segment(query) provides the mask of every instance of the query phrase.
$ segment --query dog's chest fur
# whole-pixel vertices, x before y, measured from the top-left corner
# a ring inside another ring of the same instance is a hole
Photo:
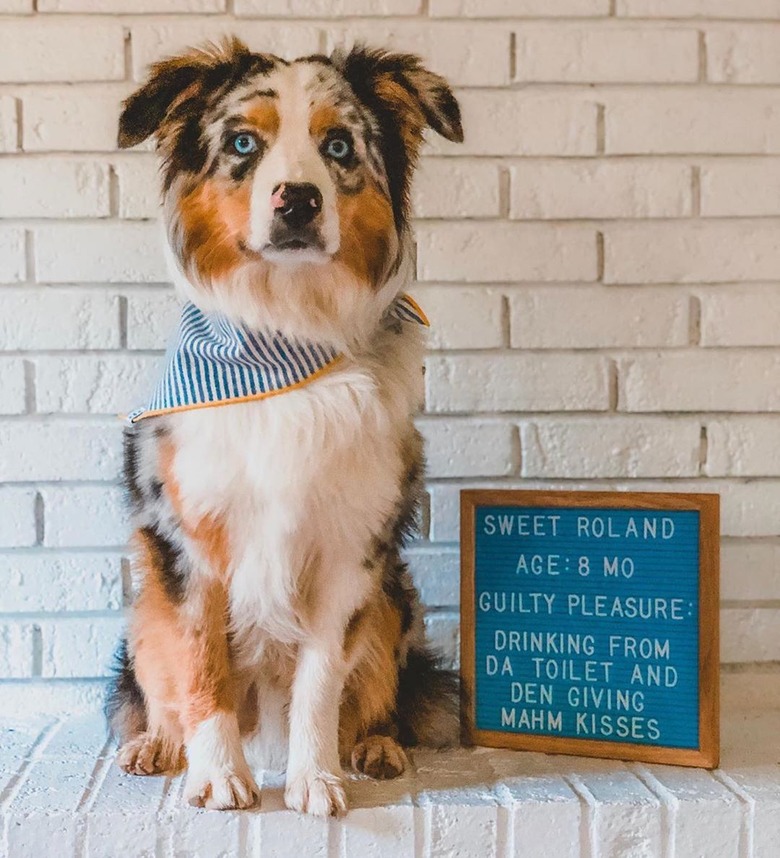
[[[173,469],[182,508],[187,519],[216,521],[227,535],[230,623],[234,650],[239,666],[254,664],[269,640],[283,645],[294,644],[313,627],[349,615],[363,603],[375,583],[364,563],[374,540],[381,536],[402,499],[406,448],[413,430],[412,418],[422,401],[422,335],[415,324],[380,330],[368,352],[345,359],[326,375],[302,389],[255,402],[185,412],[165,418],[175,450]]]

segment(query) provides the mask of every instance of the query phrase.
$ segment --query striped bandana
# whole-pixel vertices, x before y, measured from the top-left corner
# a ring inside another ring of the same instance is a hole
[[[290,341],[280,333],[266,334],[249,330],[217,315],[206,315],[191,302],[183,307],[176,339],[168,352],[166,366],[148,405],[134,410],[125,418],[131,423],[161,414],[261,399],[296,389],[314,380],[334,367],[342,356],[332,348],[309,342]],[[388,310],[388,318],[429,326],[426,316],[410,296],[400,295]]]

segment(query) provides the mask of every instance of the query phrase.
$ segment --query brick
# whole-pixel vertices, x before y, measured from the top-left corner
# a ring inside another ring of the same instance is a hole
[[[487,355],[451,356],[432,356],[428,358],[426,377],[428,410],[435,412],[508,411],[551,411],[606,410],[609,405],[609,376],[607,361],[600,356],[580,355],[509,355],[500,353]]]
[[[87,822],[88,858],[113,858],[117,855],[154,855],[157,840],[166,836],[168,827],[166,819],[157,819],[157,811],[162,806],[171,782],[166,778],[128,778],[118,766],[112,765],[100,785]],[[132,827],[126,824],[128,817],[133,819]],[[121,796],[121,801],[117,801],[117,796]]]
[[[63,618],[40,622],[42,645],[42,676],[46,678],[109,676],[113,653],[124,625],[124,620],[121,616],[92,618]]]
[[[64,81],[72,82],[121,80],[124,76],[124,39],[122,26],[118,23],[101,21],[90,21],[87,39],[82,23],[34,20],[0,23],[0,38],[4,46],[0,58],[0,79],[6,82],[41,82]]]
[[[780,390],[776,383],[780,366],[780,355],[763,352],[747,352],[732,349],[649,354],[622,359],[618,362],[619,376],[619,406],[620,410],[649,412],[666,411],[780,411]]]
[[[547,0],[430,0],[430,15],[438,17],[544,17],[584,17],[608,15],[610,11],[610,0],[557,0],[553,4]]]
[[[655,290],[651,287],[595,287],[579,286],[513,289],[509,294],[510,310],[510,338],[513,348],[578,348],[599,349],[613,347],[671,347],[687,345],[689,338],[689,297],[676,290]]]
[[[442,665],[447,668],[452,669],[458,665],[459,659],[460,634],[459,629],[459,618],[456,613],[428,613],[425,618],[425,629],[426,637],[433,651],[442,657]]]
[[[104,356],[43,357],[35,359],[36,373],[37,411],[46,414],[68,413],[73,414],[104,414],[113,416],[130,411],[152,391],[162,360],[154,356]]]
[[[24,230],[20,229],[0,226],[0,283],[13,283],[23,281],[26,275],[25,242]]]
[[[8,158],[0,160],[0,184],[4,191],[0,199],[0,218],[45,218],[102,217],[110,215],[108,169],[102,165],[65,160],[45,161],[23,158]]]
[[[224,12],[226,8],[226,0],[38,0],[37,12],[70,13],[141,14],[163,14],[168,13],[187,14],[204,14]]]
[[[0,350],[103,349],[118,348],[120,344],[119,327],[119,300],[117,296],[97,291],[26,287],[19,289],[0,290]]]
[[[780,152],[780,104],[775,92],[759,90],[752,91],[687,89],[659,89],[642,91],[640,98],[637,94],[607,93],[603,97],[606,105],[605,126],[605,145],[607,154],[637,154],[656,153],[771,154]]]
[[[752,846],[754,856],[771,856],[776,843],[780,841],[780,787],[775,777],[776,766],[765,764],[763,758],[759,759],[763,765],[746,766],[740,770],[730,770],[728,776],[730,781],[749,798],[752,820]]]
[[[54,283],[83,282],[97,283],[104,282],[163,282],[169,280],[163,256],[163,237],[158,223],[113,223],[109,224],[92,224],[62,225],[37,228],[35,236],[36,271],[39,280]]]
[[[489,25],[468,26],[439,22],[427,24],[418,19],[412,23],[397,23],[387,25],[375,23],[351,25],[344,27],[332,26],[328,28],[329,48],[359,44],[381,45],[389,49],[413,53],[423,57],[426,67],[442,75],[454,86],[502,86],[510,83],[510,33],[505,27]]]
[[[662,812],[663,804],[633,773],[626,771],[614,771],[610,765],[598,761],[580,765],[572,781],[581,785],[594,803],[593,835],[597,855],[662,855],[667,834],[662,825]]]
[[[128,535],[123,491],[119,487],[109,486],[82,486],[78,487],[46,487],[40,491],[44,504],[44,545],[48,547],[65,548],[96,547],[116,547],[124,545]]]
[[[105,693],[105,685],[104,681],[86,680],[64,680],[55,684],[47,680],[33,679],[21,683],[11,680],[6,682],[0,681],[0,716],[29,719],[31,712],[40,713],[43,717],[58,716],[64,713],[72,713],[89,711],[98,712],[104,703]]]
[[[22,414],[27,410],[26,393],[25,366],[23,361],[19,359],[1,359],[0,364],[0,390],[2,390],[2,399],[0,399],[0,414]]]
[[[149,65],[165,56],[180,53],[188,46],[217,41],[224,37],[233,35],[237,29],[234,23],[219,23],[205,18],[198,21],[183,21],[158,23],[147,21],[130,25],[133,48],[133,75],[135,80],[144,80]],[[240,37],[253,51],[270,52],[288,59],[317,52],[319,48],[319,32],[316,27],[304,25],[270,24],[263,22],[241,22]]]
[[[630,161],[589,160],[568,162],[529,162],[513,166],[510,171],[511,179],[510,217],[519,219],[650,218],[690,216],[692,197],[690,168],[686,165],[655,161]]]
[[[416,15],[421,11],[421,0],[235,0],[235,14],[239,16],[274,17],[295,17],[299,18],[316,17],[327,18],[357,15],[361,16]]]
[[[776,541],[758,541],[743,539],[725,539],[721,545],[721,599],[725,601],[749,601],[776,600],[780,599],[780,544]]]
[[[763,158],[755,161],[737,160],[723,160],[701,167],[700,174],[701,200],[701,215],[710,217],[751,216],[761,216],[780,215],[780,159]]]
[[[509,90],[495,91],[466,91],[456,93],[462,113],[465,141],[461,144],[446,142],[434,134],[429,137],[432,151],[455,155],[527,156],[546,155],[563,156],[594,155],[597,150],[597,104],[585,97],[559,93],[552,95]]]
[[[0,554],[0,579],[3,583],[3,610],[7,612],[50,612],[120,610],[123,602],[121,560],[119,555],[87,553],[42,552],[31,554],[18,552]]]
[[[780,429],[780,417],[762,416],[734,416],[724,419],[707,422],[708,451],[707,456],[707,473],[711,476],[780,476],[780,447],[777,442]]]
[[[424,806],[429,803],[430,845],[428,855],[432,858],[448,858],[455,855],[464,858],[497,858],[497,847],[498,808],[496,799],[486,790],[473,787],[468,789],[460,788],[449,793],[442,790],[434,790],[430,793],[422,792],[417,800]]]
[[[606,226],[604,231],[605,283],[651,283],[728,282],[734,280],[756,281],[775,279],[780,273],[780,232],[774,224],[763,221],[712,222],[687,222],[683,224],[651,223]]]
[[[35,493],[32,489],[11,487],[0,487],[0,548],[7,548],[28,547],[36,544],[37,538],[37,532],[35,516]]]
[[[590,419],[576,419],[535,421],[521,424],[522,476],[534,478],[565,478],[569,479],[623,477],[693,477],[699,473],[700,427],[699,421],[660,419],[656,420]]]
[[[32,13],[33,9],[33,0],[0,0],[0,14],[23,14]]]
[[[76,812],[88,781],[95,768],[95,760],[87,756],[78,760],[55,760],[47,758],[35,762],[20,789],[14,796],[8,807],[8,855],[45,855],[53,842],[62,854],[73,854],[77,849],[77,833],[80,821]]]
[[[121,454],[121,428],[118,422],[104,424],[78,421],[15,421],[0,421],[0,446],[5,454],[0,464],[0,480],[8,482],[20,482],[70,480],[111,480],[119,477]]]
[[[404,555],[423,603],[426,607],[449,607],[458,606],[460,599],[459,586],[460,582],[459,553],[456,547],[429,546],[408,549]]]
[[[449,279],[472,282],[560,281],[593,280],[597,278],[597,248],[595,231],[590,227],[575,225],[558,225],[551,227],[534,224],[459,222],[431,225],[422,222],[417,230],[418,269],[420,280],[445,281]]]
[[[747,84],[780,83],[780,61],[777,57],[776,49],[778,34],[777,28],[764,25],[760,27],[749,27],[744,25],[738,28],[710,30],[706,34],[707,78],[714,83]]]
[[[507,771],[497,767],[496,772],[502,782],[496,787],[503,804],[508,805],[510,819],[509,824],[516,855],[533,855],[537,858],[578,858],[580,844],[579,840],[581,807],[579,799],[563,778],[551,773],[541,772],[529,762],[522,776],[515,776],[516,758],[514,754]]]
[[[735,608],[722,608],[721,617],[722,621],[721,640],[721,659],[723,663],[755,662],[770,661],[777,662],[780,658],[780,611],[776,608]]]
[[[3,620],[0,624],[0,679],[13,679],[30,678],[33,674],[34,661],[33,650],[36,631],[31,621]]]
[[[713,778],[710,773],[700,770],[681,772],[679,768],[652,766],[652,773],[671,797],[674,808],[674,825],[670,838],[675,856],[705,854],[710,858],[727,858],[739,854],[741,815],[740,802],[736,796]]]
[[[115,166],[120,190],[119,203],[119,217],[125,219],[140,219],[159,218],[161,211],[161,189],[156,156],[150,153],[137,155],[115,161]]]
[[[480,423],[473,421],[430,420],[422,419],[418,425],[426,444],[427,473],[431,478],[444,477],[500,476],[512,474],[516,469],[513,427],[507,423]]]
[[[698,35],[696,30],[607,28],[592,29],[556,26],[521,26],[516,32],[516,57],[517,79],[526,82],[614,83],[667,82],[695,82],[698,78]]]
[[[780,296],[775,285],[761,286],[742,286],[734,283],[726,288],[719,286],[700,294],[701,306],[701,344],[705,346],[771,346],[780,345],[780,326],[776,323],[780,312]]]
[[[780,14],[780,0],[740,0],[737,8],[732,0],[617,0],[616,13],[620,16],[628,16],[646,18],[747,18],[757,18],[776,19]]]
[[[39,151],[114,151],[116,147],[118,121],[122,100],[129,94],[127,86],[114,86],[103,85],[94,87],[69,87],[65,86],[33,88],[24,91],[22,124],[24,150],[32,152]]]
[[[422,162],[414,180],[412,191],[412,208],[414,215],[420,218],[464,218],[495,217],[500,214],[499,170],[495,164],[459,159],[437,159],[425,158]]]
[[[173,335],[180,316],[181,302],[171,290],[161,290],[155,289],[129,295],[127,317],[127,348],[132,349],[163,349]]]
[[[15,98],[6,95],[0,97],[0,153],[15,152],[18,148],[18,132],[17,109],[17,102]]]
[[[72,357],[42,357],[36,359],[36,410],[42,414],[105,414],[115,416],[132,410],[151,393],[161,367],[161,359],[153,356],[136,357],[128,355],[101,357],[80,355]]]
[[[488,287],[465,288],[456,286],[437,286],[415,285],[413,294],[425,311],[432,324],[428,332],[428,346],[432,349],[481,349],[498,348],[504,346],[503,317],[503,295],[496,290]]]

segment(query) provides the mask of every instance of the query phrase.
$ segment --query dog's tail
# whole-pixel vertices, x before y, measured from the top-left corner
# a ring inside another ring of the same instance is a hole
[[[453,671],[444,669],[440,664],[440,660],[427,648],[414,647],[409,650],[405,666],[400,669],[397,699],[397,720],[400,742],[406,746],[421,745],[434,748],[452,747],[458,744],[460,736],[460,696],[458,675]]]
[[[118,645],[114,655],[113,675],[109,685],[104,707],[104,711],[111,734],[123,742],[146,729],[146,712],[144,694],[137,681],[128,647],[127,640],[123,638]]]

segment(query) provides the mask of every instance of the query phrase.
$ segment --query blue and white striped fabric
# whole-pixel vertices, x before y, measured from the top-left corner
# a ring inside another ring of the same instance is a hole
[[[332,348],[308,342],[292,342],[279,333],[271,335],[250,331],[219,316],[205,314],[191,302],[183,306],[177,337],[168,352],[166,366],[148,405],[137,409],[126,416],[130,424],[149,417],[177,411],[235,403],[267,397],[295,389],[313,380],[329,370],[340,360],[341,355]],[[401,321],[429,325],[425,314],[409,296],[402,295],[390,306],[389,315]]]

